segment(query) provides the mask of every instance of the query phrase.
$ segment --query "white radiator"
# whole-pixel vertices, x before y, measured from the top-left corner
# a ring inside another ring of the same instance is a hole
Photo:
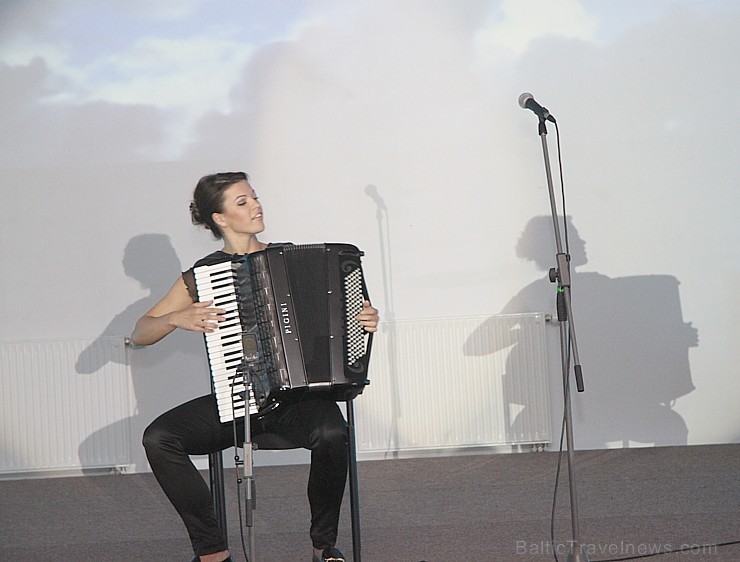
[[[105,337],[93,340],[0,343],[0,431],[2,435],[2,447],[0,451],[0,474],[122,467],[131,464],[129,421],[135,407],[130,371],[126,359],[126,351],[123,338]]]
[[[361,458],[384,458],[401,454],[408,456],[470,448],[527,445],[544,445],[550,442],[550,407],[544,313],[484,316],[384,323],[374,338],[369,372],[370,384],[355,401],[357,445]]]
[[[544,314],[522,314],[383,323],[373,342],[369,385],[355,403],[358,450],[361,458],[382,458],[402,454],[407,456],[464,449],[550,443],[550,420]],[[136,414],[136,403],[123,337],[104,337],[93,340],[0,343],[0,474],[43,472],[126,467],[132,464],[130,418]]]

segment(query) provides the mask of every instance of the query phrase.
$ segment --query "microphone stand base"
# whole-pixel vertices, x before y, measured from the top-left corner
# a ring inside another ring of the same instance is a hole
[[[567,557],[567,562],[589,562],[589,558],[584,550],[582,545],[571,545],[571,547]]]

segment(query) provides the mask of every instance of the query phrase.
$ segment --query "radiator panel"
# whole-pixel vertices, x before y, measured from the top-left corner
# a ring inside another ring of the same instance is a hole
[[[131,463],[130,418],[134,412],[133,391],[123,338],[106,337],[93,340],[0,343],[0,423],[2,434],[2,455],[0,459],[0,473],[17,473],[95,468],[124,467]]]
[[[524,314],[487,317],[453,318],[383,323],[374,340],[369,375],[371,383],[355,401],[357,442],[360,458],[380,458],[402,454],[410,456],[438,451],[549,443],[551,436],[544,314]],[[130,419],[136,414],[134,393],[123,338],[110,337],[90,340],[0,343],[0,474],[131,466],[132,460]]]
[[[371,383],[355,402],[358,451],[368,458],[404,453],[410,455],[427,451],[550,443],[551,430],[544,314],[516,314],[490,317],[453,318],[385,323],[375,339],[369,377]],[[477,354],[473,350],[491,350]]]

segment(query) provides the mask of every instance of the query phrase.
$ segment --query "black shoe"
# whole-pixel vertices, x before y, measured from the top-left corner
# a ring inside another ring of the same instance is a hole
[[[196,555],[194,558],[192,558],[191,562],[200,562],[200,557]],[[222,561],[223,562],[233,562],[232,558],[229,555],[229,557]]]
[[[312,558],[312,562],[346,562],[344,555],[336,548],[332,546],[324,549],[320,558],[316,556],[315,551]]]

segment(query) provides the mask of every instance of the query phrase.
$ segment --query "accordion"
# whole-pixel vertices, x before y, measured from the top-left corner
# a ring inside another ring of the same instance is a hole
[[[368,295],[361,266],[362,251],[350,244],[327,243],[306,245],[281,244],[248,255],[193,267],[198,300],[203,301],[214,300],[213,306],[227,310],[215,331],[204,334],[212,383],[222,423],[243,417],[248,412],[252,415],[263,415],[283,402],[304,399],[306,393],[318,393],[335,400],[352,400],[369,384],[367,373],[372,337],[355,319]]]

